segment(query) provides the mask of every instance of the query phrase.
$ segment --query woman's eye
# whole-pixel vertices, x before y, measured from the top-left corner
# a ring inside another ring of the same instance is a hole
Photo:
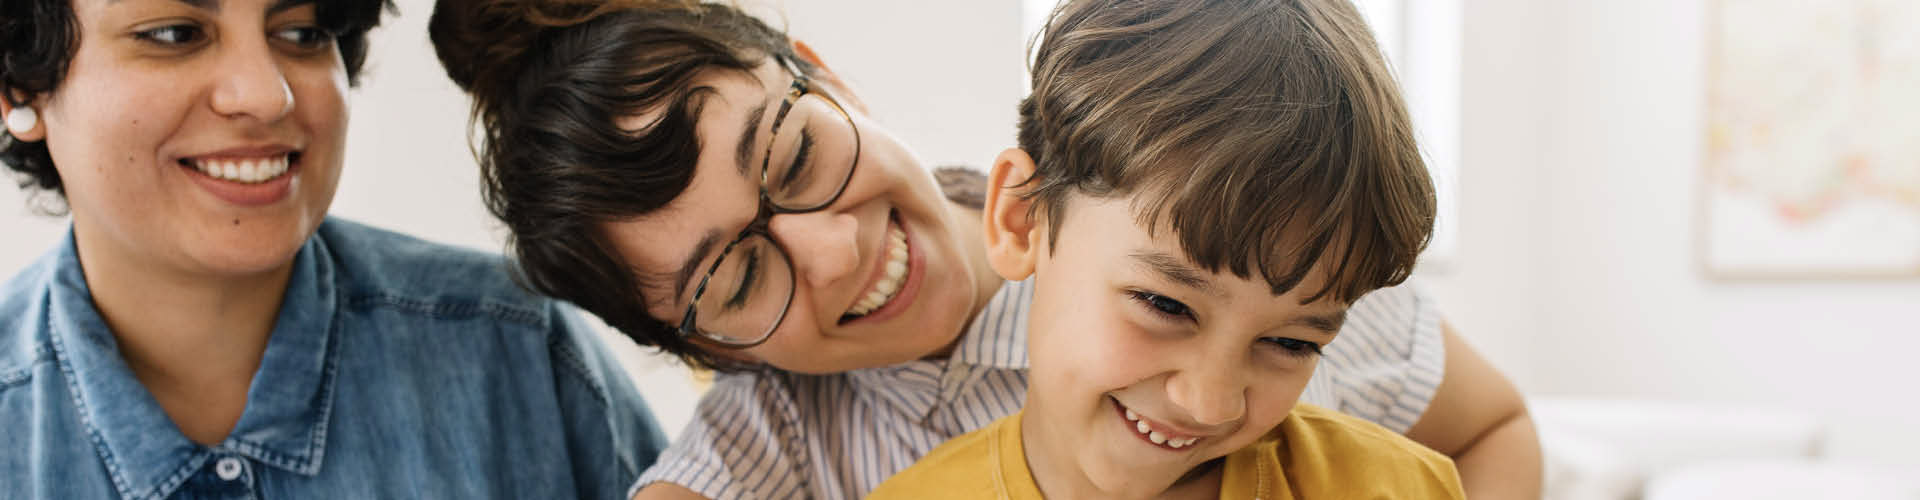
[[[1312,342],[1289,338],[1279,337],[1266,337],[1261,339],[1261,342],[1271,345],[1283,350],[1289,355],[1301,357],[1306,357],[1319,354],[1322,348],[1319,344]]]
[[[158,27],[138,32],[134,35],[139,39],[161,45],[184,45],[196,42],[205,38],[204,31],[197,26],[185,24]]]
[[[1129,291],[1130,296],[1135,300],[1148,307],[1156,313],[1162,315],[1175,318],[1191,318],[1191,310],[1183,303],[1167,297],[1149,292],[1139,291]]]
[[[276,32],[273,36],[298,46],[312,48],[326,45],[333,41],[332,33],[315,26],[302,26],[283,29]]]

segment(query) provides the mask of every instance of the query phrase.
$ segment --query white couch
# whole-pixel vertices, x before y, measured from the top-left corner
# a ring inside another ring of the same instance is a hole
[[[1605,500],[1802,499],[1835,498],[1868,500],[1920,498],[1920,489],[1913,480],[1869,465],[1838,463],[1823,458],[1824,424],[1811,414],[1789,411],[1636,400],[1552,397],[1531,399],[1529,403],[1545,453],[1545,499],[1550,500]]]

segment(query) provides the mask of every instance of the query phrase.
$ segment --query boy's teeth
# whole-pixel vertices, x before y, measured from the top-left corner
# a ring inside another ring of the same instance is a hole
[[[1183,438],[1171,438],[1164,433],[1152,429],[1147,422],[1141,419],[1140,415],[1130,409],[1123,409],[1125,418],[1130,421],[1134,422],[1134,429],[1140,434],[1156,444],[1162,444],[1177,449],[1189,446],[1197,441],[1199,437]]]
[[[907,261],[908,253],[906,237],[903,231],[889,225],[888,230],[887,260],[884,274],[862,298],[847,313],[856,316],[868,314],[889,302],[899,290],[907,273]]]
[[[193,167],[206,175],[224,180],[245,183],[258,183],[278,177],[288,171],[290,159],[288,155],[283,154],[272,158],[240,159],[198,159],[190,161]]]

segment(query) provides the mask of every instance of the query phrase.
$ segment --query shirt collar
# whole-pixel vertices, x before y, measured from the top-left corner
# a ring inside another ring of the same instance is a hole
[[[1026,338],[1029,308],[1032,300],[1032,283],[1030,279],[1018,282],[1006,282],[972,321],[966,333],[959,342],[951,358],[953,363],[1004,369],[1024,369],[1028,367]]]
[[[853,380],[872,389],[866,392],[874,394],[908,414],[924,418],[930,415],[935,407],[973,379],[962,376],[954,368],[958,366],[971,366],[1001,369],[1027,369],[1026,329],[1027,312],[1031,299],[1031,281],[1006,282],[976,316],[958,342],[952,355],[947,360],[918,360],[884,367],[851,371],[849,375]]]
[[[186,439],[131,371],[118,351],[117,341],[94,306],[70,229],[60,248],[49,293],[51,340],[83,423],[121,494],[128,497],[166,496],[216,453],[246,456],[271,467],[310,476],[319,471],[333,396],[333,371],[337,348],[332,339],[336,300],[332,267],[325,246],[312,236],[296,255],[288,288],[261,363],[249,387],[245,409],[232,434],[212,450]]]

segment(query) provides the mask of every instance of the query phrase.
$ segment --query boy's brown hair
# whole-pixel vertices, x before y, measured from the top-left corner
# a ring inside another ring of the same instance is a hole
[[[1435,213],[1434,192],[1396,84],[1359,12],[1345,0],[1068,0],[1052,14],[1031,65],[1032,93],[1020,105],[1018,145],[1033,158],[1037,168],[1024,193],[1050,222],[1050,241],[1057,237],[1070,195],[1134,196],[1136,217],[1152,232],[1161,221],[1169,224],[1191,260],[1210,271],[1228,270],[1245,279],[1259,271],[1278,295],[1299,285],[1322,256],[1330,256],[1327,282],[1305,302],[1328,296],[1349,304],[1368,291],[1404,282],[1430,237]]]

